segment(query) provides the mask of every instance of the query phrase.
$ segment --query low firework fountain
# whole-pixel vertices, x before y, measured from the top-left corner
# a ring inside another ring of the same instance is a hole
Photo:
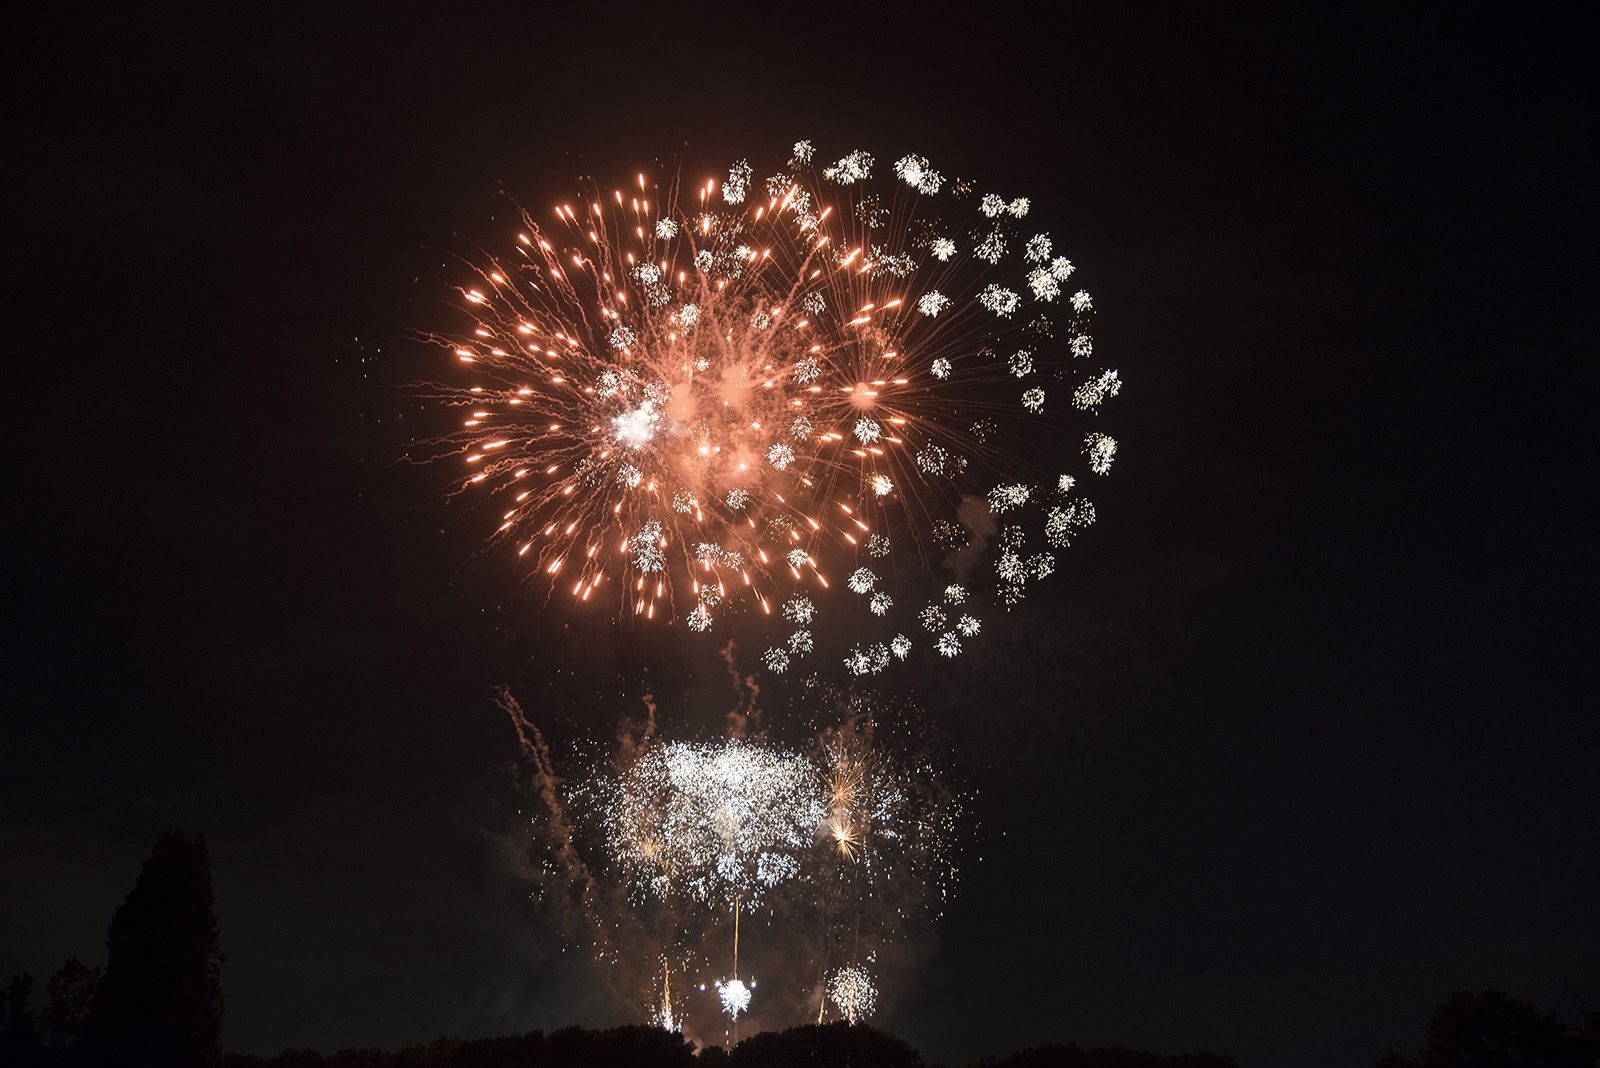
[[[953,841],[962,818],[961,806],[929,762],[901,758],[877,733],[868,707],[857,701],[844,722],[791,749],[762,737],[705,742],[663,741],[653,735],[627,741],[622,758],[563,783],[546,748],[514,703],[507,703],[533,761],[538,855],[544,860],[546,898],[561,907],[622,994],[641,1001],[646,1020],[707,1038],[734,1033],[748,1015],[765,1027],[803,1022],[831,1006],[841,1019],[863,1020],[877,1005],[878,981],[857,961],[903,962],[940,912],[955,877]],[[717,996],[712,1004],[673,998],[687,984]],[[743,959],[754,934],[755,969]],[[752,970],[762,973],[759,1005]]]

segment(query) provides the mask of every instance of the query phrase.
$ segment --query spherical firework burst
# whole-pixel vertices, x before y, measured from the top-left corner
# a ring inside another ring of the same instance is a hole
[[[859,149],[819,168],[804,141],[762,182],[748,162],[688,190],[639,175],[631,187],[560,204],[548,229],[526,212],[509,254],[490,257],[459,291],[471,324],[459,336],[437,337],[461,366],[464,382],[438,385],[435,394],[463,411],[461,428],[448,439],[467,464],[466,485],[491,494],[499,509],[498,535],[553,584],[581,602],[613,601],[625,614],[706,631],[730,626],[759,637],[765,667],[781,673],[813,651],[819,626],[837,636],[851,674],[876,673],[920,644],[957,656],[986,606],[1015,604],[1094,515],[1064,465],[1077,461],[1105,475],[1117,450],[1109,434],[1071,427],[1070,415],[1091,419],[1122,387],[1117,372],[1090,366],[1092,299],[1070,283],[1075,267],[1032,222],[1031,202],[946,178],[915,154],[886,165]],[[968,607],[955,614],[929,593],[955,578]],[[964,590],[981,559],[992,572]]]
[[[848,1022],[853,1024],[870,1016],[876,1010],[877,990],[869,972],[853,964],[836,969],[829,977],[826,984],[826,994],[828,999]]]

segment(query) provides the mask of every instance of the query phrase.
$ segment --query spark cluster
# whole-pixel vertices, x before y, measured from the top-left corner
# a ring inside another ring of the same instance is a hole
[[[525,210],[508,252],[465,265],[471,277],[454,289],[467,319],[461,331],[434,336],[458,370],[426,391],[460,414],[438,449],[466,465],[462,485],[494,501],[497,534],[532,571],[582,604],[607,602],[628,616],[756,636],[765,668],[781,674],[814,653],[821,628],[856,641],[840,658],[849,674],[873,674],[919,645],[953,657],[970,634],[951,627],[918,636],[919,602],[983,557],[994,574],[967,611],[1012,604],[1052,569],[1061,541],[1048,537],[1046,509],[1088,505],[1070,492],[1069,462],[1107,474],[1117,445],[1106,433],[1073,431],[1068,418],[1094,419],[1122,387],[1116,370],[1079,371],[1075,362],[1093,353],[1091,296],[1068,285],[1077,268],[1033,222],[1033,202],[947,176],[917,153],[888,166],[863,149],[828,160],[805,141],[764,179],[747,160],[693,187],[640,173],[627,189],[598,190],[554,207],[547,226]]]
[[[679,893],[706,903],[757,902],[763,892],[800,871],[803,853],[811,847],[823,810],[815,767],[801,754],[735,740],[712,744],[675,742],[651,746],[624,773],[600,785],[601,817],[610,851],[637,891],[663,897]]]
[[[847,965],[834,971],[827,980],[826,993],[828,999],[848,1022],[853,1024],[870,1016],[876,1008],[877,989],[869,972],[859,966]]]
[[[752,997],[754,982],[748,984],[737,978],[716,981],[715,987],[724,1012],[731,1018],[737,1018],[740,1013],[748,1011]]]

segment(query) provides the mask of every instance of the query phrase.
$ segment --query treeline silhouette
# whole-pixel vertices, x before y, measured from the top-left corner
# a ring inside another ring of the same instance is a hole
[[[514,1065],[547,1068],[635,1065],[645,1068],[709,1068],[922,1068],[924,1061],[913,1047],[890,1034],[867,1026],[840,1022],[752,1035],[730,1050],[712,1046],[696,1051],[682,1036],[639,1025],[595,1032],[578,1029],[472,1041],[446,1040],[398,1051],[348,1050],[328,1055],[291,1050],[270,1058],[226,1054],[223,1068],[509,1068]],[[1208,1053],[1172,1056],[1118,1049],[1081,1049],[1070,1046],[1051,1046],[978,1062],[972,1068],[1238,1068],[1233,1059]]]
[[[104,968],[69,959],[45,984],[42,1009],[32,1009],[33,979],[28,973],[13,976],[0,999],[0,1068],[498,1068],[670,1068],[802,1068],[921,1068],[922,1056],[906,1042],[873,1027],[838,1023],[756,1034],[732,1048],[696,1048],[682,1035],[643,1025],[596,1031],[577,1028],[475,1040],[447,1039],[399,1050],[354,1049],[330,1053],[290,1050],[271,1057],[223,1052],[219,1044],[224,1012],[220,942],[205,839],[171,831],[157,843],[127,897],[111,917]],[[1600,1014],[1586,1014],[1583,1024],[1566,1029],[1557,1018],[1496,991],[1452,993],[1435,1011],[1423,1049],[1414,1057],[1388,1052],[1376,1061],[1380,1068],[1600,1068]],[[974,1063],[970,1068],[1238,1068],[1231,1058],[1207,1052],[1169,1055],[1123,1049],[1044,1046]]]
[[[221,954],[206,842],[173,830],[158,841],[131,890],[110,921],[104,969],[90,968],[71,958],[46,983],[44,1009],[36,1016],[31,1010],[32,976],[24,974],[11,978],[0,1015],[0,1065],[26,1067],[63,1065],[193,1066],[218,1064],[224,1007],[220,978]]]
[[[1533,1066],[1537,1068],[1600,1068],[1600,1012],[1584,1012],[1580,1022],[1569,1028],[1553,1013],[1540,1013],[1530,1004],[1493,989],[1480,992],[1454,991],[1435,1009],[1427,1030],[1425,1047],[1414,1057],[1392,1051],[1379,1056],[1374,1068],[1499,1068],[1503,1066]]]

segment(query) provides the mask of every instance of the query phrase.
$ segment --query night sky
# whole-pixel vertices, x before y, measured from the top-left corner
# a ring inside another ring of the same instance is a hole
[[[1567,1018],[1600,1005],[1600,730],[1594,710],[1595,264],[1595,89],[1584,33],[1552,16],[1505,9],[1478,23],[1455,10],[1290,22],[1228,7],[859,11],[702,5],[577,13],[528,4],[502,10],[330,16],[272,6],[234,22],[199,14],[57,16],[10,35],[7,96],[7,673],[0,731],[0,970],[48,975],[67,955],[102,962],[106,923],[158,834],[174,825],[209,837],[225,953],[228,1048],[374,1046],[624,1020],[623,1010],[535,913],[506,860],[515,744],[490,689],[508,683],[557,739],[602,736],[649,691],[682,730],[714,727],[728,699],[719,663],[521,591],[505,559],[478,551],[487,518],[441,500],[451,472],[405,462],[420,414],[402,391],[437,359],[407,336],[455,324],[440,290],[447,257],[508,232],[506,192],[539,206],[662,159],[699,180],[741,156],[778,162],[793,141],[929,156],[942,168],[1028,194],[1096,297],[1096,355],[1122,372],[1116,471],[1095,493],[1100,519],[1048,585],[958,662],[879,681],[920,697],[982,826],[924,976],[879,1021],[933,1057],[955,1060],[1051,1040],[1229,1052],[1246,1065],[1347,1065],[1420,1044],[1430,1007],[1452,988],[1497,986]]]

